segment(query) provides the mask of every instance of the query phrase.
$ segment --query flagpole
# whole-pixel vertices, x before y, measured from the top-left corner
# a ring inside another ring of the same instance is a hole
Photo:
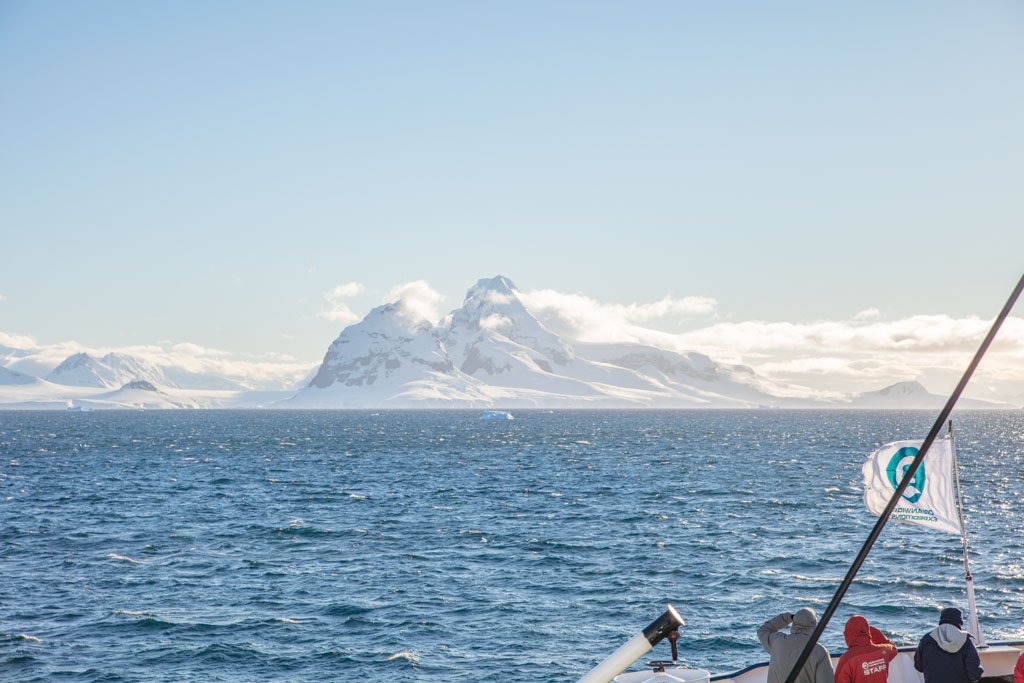
[[[853,580],[881,532],[893,510],[905,492],[931,445],[937,436],[971,377],[1024,288],[1024,275],[1022,275],[980,346],[923,442],[921,448],[908,468],[889,502],[886,506],[822,615],[804,648],[793,665],[784,683],[795,683],[797,677],[810,655]]]
[[[969,550],[963,511],[962,489],[960,484],[959,471],[952,419],[948,424],[948,434],[950,441],[957,501],[957,506],[964,556],[965,577],[967,590],[969,619],[968,630],[975,640],[978,647],[988,647],[981,633],[976,604],[973,578],[969,563]]]

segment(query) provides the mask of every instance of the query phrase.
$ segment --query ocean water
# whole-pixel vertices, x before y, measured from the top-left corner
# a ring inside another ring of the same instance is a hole
[[[874,522],[861,503],[860,465],[871,450],[890,439],[923,437],[935,417],[929,412],[756,411],[517,411],[515,421],[480,421],[478,412],[306,412],[238,411],[74,413],[0,413],[0,681],[566,681],[580,676],[673,603],[688,621],[679,645],[688,665],[724,672],[766,659],[755,638],[755,627],[778,612],[808,605],[822,611]],[[981,620],[989,640],[1024,638],[1024,411],[955,413]],[[901,644],[914,645],[946,604],[965,606],[960,538],[913,526],[889,524],[823,639],[827,647],[842,650],[841,628],[849,614],[860,611]],[[668,658],[664,643],[650,657]]]

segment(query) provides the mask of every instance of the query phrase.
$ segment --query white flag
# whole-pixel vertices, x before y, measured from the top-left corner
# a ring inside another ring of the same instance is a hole
[[[953,483],[954,477],[952,439],[935,439],[891,516],[892,520],[916,523],[942,531],[958,535],[962,533]],[[888,443],[871,454],[862,469],[864,477],[864,498],[867,509],[875,515],[880,515],[889,501],[923,443],[920,439]]]

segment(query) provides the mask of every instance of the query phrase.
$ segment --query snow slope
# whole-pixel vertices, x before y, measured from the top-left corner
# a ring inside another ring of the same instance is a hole
[[[0,386],[10,386],[18,385],[20,386],[38,384],[41,380],[35,377],[0,366]]]
[[[38,378],[30,378],[32,382],[17,384],[4,384],[0,380],[0,410],[7,410],[128,409],[230,408],[265,408],[289,397],[294,392],[280,391],[198,390],[159,387],[143,380],[133,381],[113,390],[105,387],[79,387],[57,384]],[[0,377],[6,376],[5,368],[0,368]]]
[[[200,403],[191,397],[179,395],[172,395],[168,390],[162,390],[147,380],[134,380],[113,391],[99,394],[91,397],[78,399],[75,404],[87,409],[160,409],[193,408],[203,407]]]
[[[575,347],[577,356],[633,371],[657,383],[677,398],[673,401],[681,408],[684,403],[697,404],[728,404],[732,407],[806,407],[823,404],[828,399],[804,388],[780,385],[763,379],[747,366],[717,363],[706,355],[694,352],[680,353],[639,344],[579,344]]]

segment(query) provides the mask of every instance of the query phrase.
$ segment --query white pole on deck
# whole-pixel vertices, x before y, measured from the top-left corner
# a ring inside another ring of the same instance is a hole
[[[987,647],[980,630],[980,625],[977,612],[973,578],[969,564],[968,543],[963,513],[963,504],[959,473],[959,468],[956,456],[955,440],[953,436],[953,424],[951,419],[948,425],[948,430],[953,458],[953,463],[957,500],[957,505],[964,556],[965,575],[967,590],[969,619],[968,631],[973,637],[978,647]]]
[[[650,650],[652,646],[642,633],[638,633],[583,677],[579,679],[578,683],[608,683]]]
[[[576,683],[608,683],[642,656],[664,638],[681,626],[685,626],[685,622],[672,605],[667,605],[666,611],[657,619],[629,640],[588,673]],[[673,654],[675,649],[673,640]]]

